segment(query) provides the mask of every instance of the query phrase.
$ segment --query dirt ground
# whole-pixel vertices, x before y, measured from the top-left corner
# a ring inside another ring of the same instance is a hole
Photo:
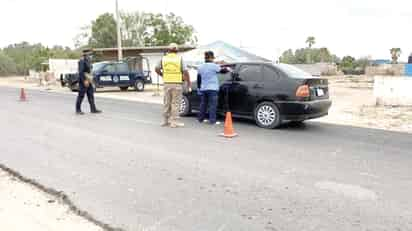
[[[329,79],[330,91],[330,96],[333,102],[333,105],[329,112],[328,116],[315,120],[322,122],[336,124],[387,130],[394,131],[412,133],[412,107],[392,107],[376,106],[376,102],[373,93],[373,77],[361,76],[333,76],[329,77],[324,77]],[[116,88],[111,88],[97,91],[96,97],[111,98],[161,104],[162,102],[162,88],[157,96],[157,85],[147,85],[144,92],[136,92],[131,89],[126,92],[121,92]],[[49,86],[38,86],[38,82],[29,81],[25,81],[23,77],[10,77],[6,78],[0,78],[0,85],[19,87],[72,94],[69,89],[61,87],[57,82]]]
[[[0,230],[9,231],[20,231],[24,230],[37,231],[53,230],[58,231],[101,231],[101,228],[74,214],[70,211],[67,205],[62,204],[54,197],[44,193],[33,186],[24,183],[0,169]]]
[[[376,101],[373,95],[373,77],[361,76],[356,76],[352,77],[348,76],[335,76],[331,77],[327,77],[329,81],[331,98],[333,103],[329,116],[317,120],[323,122],[360,127],[380,129],[403,132],[412,133],[412,107],[398,107],[376,106]]]

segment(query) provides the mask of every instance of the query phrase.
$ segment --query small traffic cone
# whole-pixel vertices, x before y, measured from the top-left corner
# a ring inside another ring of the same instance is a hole
[[[21,88],[20,101],[25,102],[23,101],[27,101],[26,93],[25,92],[24,88]]]
[[[232,138],[237,136],[237,135],[234,130],[232,120],[232,116],[231,112],[227,112],[226,115],[224,129],[224,133],[221,134],[221,136],[228,138]]]

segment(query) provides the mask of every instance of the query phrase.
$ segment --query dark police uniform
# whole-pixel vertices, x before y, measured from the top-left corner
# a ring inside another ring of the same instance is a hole
[[[82,113],[81,110],[81,105],[84,98],[85,94],[87,94],[88,101],[90,105],[90,109],[92,113],[99,113],[100,111],[96,109],[94,98],[94,90],[92,85],[91,84],[87,87],[83,84],[86,79],[85,73],[91,73],[91,65],[89,60],[87,57],[83,57],[79,62],[78,64],[79,70],[78,69],[79,75],[79,91],[76,104],[76,112],[78,113]]]

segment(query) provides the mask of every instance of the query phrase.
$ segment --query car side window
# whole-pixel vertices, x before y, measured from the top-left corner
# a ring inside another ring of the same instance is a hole
[[[239,70],[238,78],[235,80],[240,81],[261,81],[261,66],[252,64],[253,65],[242,65]]]
[[[128,64],[124,63],[120,63],[116,65],[117,72],[124,73],[125,73],[129,72],[129,69]]]
[[[266,82],[276,81],[280,79],[280,74],[275,69],[265,65],[264,67],[263,65],[263,81]]]
[[[109,64],[105,66],[103,70],[110,73],[114,73],[115,71],[115,65],[111,64]]]
[[[218,79],[220,84],[224,83],[225,82],[231,81],[232,79],[232,74],[230,73],[227,73],[223,74],[218,74]]]

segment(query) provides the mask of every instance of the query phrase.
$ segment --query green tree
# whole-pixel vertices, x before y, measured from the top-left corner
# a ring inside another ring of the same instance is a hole
[[[182,18],[171,13],[166,15],[158,14],[148,14],[147,24],[148,30],[146,30],[145,41],[145,45],[150,46],[158,46],[167,45],[171,43],[184,44],[197,44],[197,38],[194,34],[194,30],[193,26],[185,24]]]
[[[27,70],[30,68],[32,57],[32,53],[36,45],[38,45],[39,44],[32,45],[26,42],[20,42],[22,43],[18,43],[10,45],[3,49],[4,54],[11,58],[14,62],[16,66],[17,69],[16,74],[27,74]]]
[[[309,36],[306,40],[307,45],[308,43],[308,48],[312,48],[312,47],[316,42],[316,40],[314,36]]]
[[[366,67],[370,65],[371,62],[370,62],[369,58],[365,57],[361,57],[363,58],[360,58],[355,61],[355,65],[357,69],[365,71]]]
[[[306,64],[323,62],[332,63],[337,63],[339,62],[339,58],[335,55],[331,54],[329,50],[326,48],[299,48],[301,49],[297,49],[294,53],[291,49],[285,51],[280,58],[280,61],[284,63],[295,64]]]
[[[350,69],[354,69],[355,65],[355,58],[351,56],[347,56],[343,57],[341,64],[340,63],[341,68]]]
[[[280,61],[281,63],[294,64],[296,63],[295,56],[292,50],[293,49],[289,49],[285,51],[284,51],[281,57],[280,56]]]
[[[295,60],[297,64],[307,64],[308,62],[308,57],[307,52],[308,54],[308,49],[304,48],[300,48],[302,49],[297,49],[295,52]]]
[[[145,36],[148,36],[147,29],[147,23],[149,15],[143,12],[137,12],[131,13],[121,12],[120,17],[122,22],[121,25],[121,30],[123,45],[131,47],[132,46],[144,46],[145,41]]]
[[[73,38],[75,48],[79,49],[77,50],[82,50],[82,48],[86,47],[89,45],[89,41],[91,36],[91,27],[90,25],[86,25],[86,26],[81,27],[80,32]]]
[[[393,64],[397,64],[398,62],[398,60],[401,54],[402,53],[401,48],[392,48],[391,50],[390,48],[390,53],[392,58],[392,62]]]
[[[94,48],[107,48],[116,47],[117,41],[116,26],[116,22],[114,17],[113,14],[107,13],[100,15],[96,20],[92,21],[91,28],[91,34],[89,40],[89,46],[93,47]]]
[[[7,76],[17,74],[17,67],[13,59],[12,59],[5,54],[4,53],[3,51],[0,51],[0,76]]]
[[[75,50],[71,50],[69,47],[55,46],[51,48],[46,47],[41,44],[30,44],[26,42],[14,44],[3,49],[3,53],[8,57],[12,59],[16,66],[16,74],[28,74],[28,70],[33,69],[40,70],[42,63],[46,61],[50,58],[69,59],[76,59],[80,56],[79,52]]]
[[[121,32],[122,42],[124,46],[158,46],[167,45],[171,43],[184,44],[197,44],[197,39],[193,26],[186,24],[181,17],[177,16],[172,13],[166,15],[141,12],[132,12],[134,13],[121,12],[120,16],[121,20]],[[74,39],[77,48],[85,46],[83,41],[88,40],[88,46],[96,48],[109,47],[115,47],[117,43],[116,22],[113,15],[106,12],[105,14],[101,15],[88,26],[83,27],[81,31]]]
[[[320,48],[318,54],[319,52],[319,58],[320,60],[318,61],[323,62],[330,62],[331,60],[331,55],[328,49],[326,48]]]

